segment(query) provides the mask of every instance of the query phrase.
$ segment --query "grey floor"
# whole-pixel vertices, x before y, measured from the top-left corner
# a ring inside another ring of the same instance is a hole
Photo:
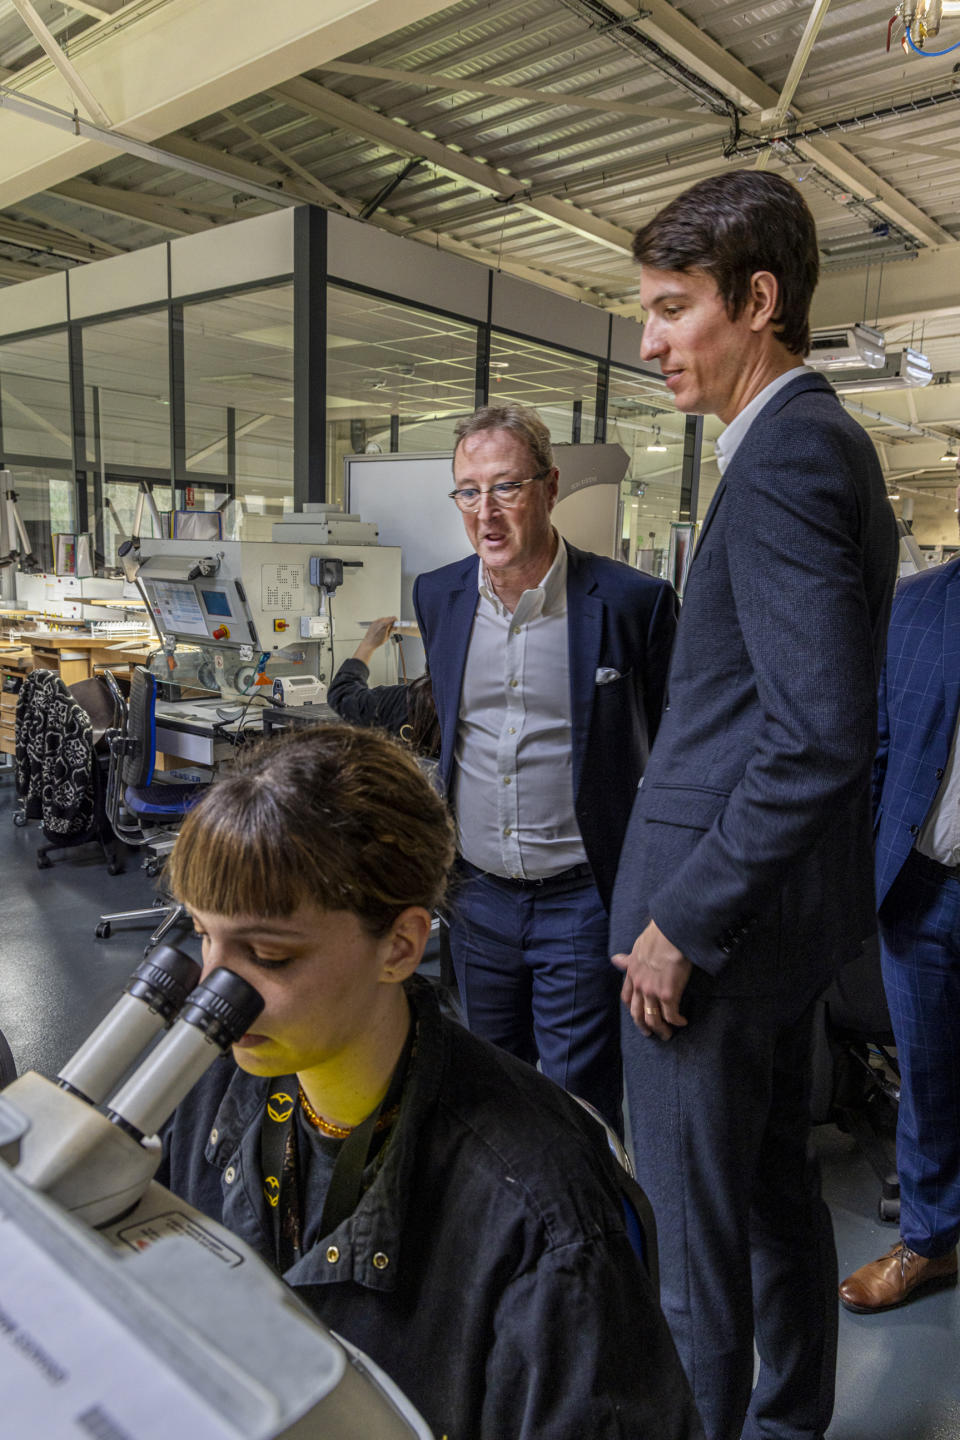
[[[141,957],[147,929],[117,929],[108,941],[93,938],[100,911],[151,903],[152,887],[132,856],[124,875],[110,877],[95,847],[80,849],[45,872],[36,868],[37,829],[13,827],[14,795],[10,772],[0,770],[0,1022],[20,1071],[32,1068],[52,1076],[106,1011]],[[828,1440],[960,1440],[960,1290],[952,1288],[881,1316],[860,1317],[841,1310],[837,1405]],[[826,1194],[833,1212],[842,1275],[880,1254],[895,1241],[896,1230],[877,1221],[877,1182],[851,1139],[827,1125],[817,1131]]]

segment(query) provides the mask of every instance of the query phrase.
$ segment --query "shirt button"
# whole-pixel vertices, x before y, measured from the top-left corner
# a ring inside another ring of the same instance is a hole
[[[213,1145],[217,1143],[219,1137],[219,1133],[217,1129],[213,1128],[210,1133],[209,1139],[209,1143]]]
[[[373,1264],[375,1268],[381,1271],[387,1268],[389,1264],[389,1257],[383,1252],[376,1252],[373,1257]]]
[[[935,778],[939,780],[943,777],[944,771],[942,768],[937,768],[936,772],[936,776]]]
[[[521,627],[516,625],[512,627],[512,633],[515,635],[519,635],[521,632]]]
[[[918,825],[914,824],[910,826],[909,833],[914,836],[918,835],[920,827]]]
[[[503,782],[506,786],[511,784],[511,777],[505,776]]]
[[[508,733],[511,734],[515,734],[516,732],[516,727],[512,726],[509,729]]]
[[[334,1245],[327,1247],[326,1258],[329,1263],[334,1264],[340,1259],[340,1253],[338,1247]]]
[[[514,678],[510,680],[510,688],[516,688],[519,683],[518,679]]]
[[[224,1173],[224,1179],[227,1184],[232,1184],[236,1177],[236,1169],[232,1166],[228,1166]]]
[[[503,833],[505,837],[509,837],[512,833],[512,828],[508,827],[504,829]]]

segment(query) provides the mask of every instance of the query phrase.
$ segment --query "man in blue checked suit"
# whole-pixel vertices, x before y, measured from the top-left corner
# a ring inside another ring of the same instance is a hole
[[[709,1440],[822,1440],[832,1415],[837,1331],[837,1266],[831,1223],[808,1152],[811,1035],[817,995],[875,927],[869,775],[877,737],[877,692],[896,564],[896,530],[877,458],[867,434],[846,415],[826,380],[803,366],[819,258],[814,221],[798,190],[777,174],[725,171],[680,195],[636,233],[641,302],[647,314],[640,356],[658,360],[680,411],[716,414],[725,426],[716,443],[721,479],[702,527],[688,578],[668,682],[668,702],[625,838],[611,914],[613,958],[624,971],[624,1061],[638,1176],[656,1212],[663,1306]]]
[[[848,1309],[867,1314],[898,1306],[918,1291],[956,1282],[960,1211],[960,748],[960,557],[901,581],[894,601],[880,701],[880,737],[874,779],[877,836],[876,875],[884,980],[902,1075],[896,1150],[901,1193],[900,1240],[885,1256],[862,1267],[842,1283],[839,1296]]]
[[[596,1107],[611,1126],[623,1130],[617,975],[609,962],[608,907],[629,810],[659,722],[676,619],[676,595],[667,583],[563,542],[550,522],[559,484],[548,430],[536,412],[514,403],[485,407],[456,425],[453,500],[476,554],[417,578],[414,602],[428,657],[441,732],[440,770],[457,822],[459,883],[451,908],[450,943],[465,1016],[471,1030],[541,1068],[547,1076]]]

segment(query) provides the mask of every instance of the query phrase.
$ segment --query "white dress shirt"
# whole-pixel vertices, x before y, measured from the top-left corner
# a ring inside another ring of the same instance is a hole
[[[945,771],[937,795],[918,836],[915,847],[920,853],[946,866],[960,865],[960,743],[960,721],[954,735]]]
[[[568,553],[561,539],[553,563],[538,586],[523,593],[512,616],[493,592],[482,564],[479,568],[478,601],[465,667],[458,721],[453,796],[460,853],[478,869],[509,878],[544,879],[587,860],[574,811],[566,586]]]

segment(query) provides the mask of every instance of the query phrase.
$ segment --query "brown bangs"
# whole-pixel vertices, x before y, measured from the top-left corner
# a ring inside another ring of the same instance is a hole
[[[201,910],[233,917],[239,915],[285,916],[294,912],[316,887],[295,861],[294,846],[286,839],[280,847],[268,831],[258,828],[254,816],[246,817],[254,824],[238,824],[236,815],[218,813],[213,793],[192,811],[182,827],[165,873],[173,895],[192,910]]]

